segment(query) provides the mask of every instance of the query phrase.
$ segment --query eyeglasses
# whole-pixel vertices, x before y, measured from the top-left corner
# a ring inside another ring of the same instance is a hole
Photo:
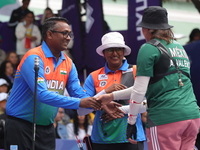
[[[52,32],[59,33],[63,34],[63,37],[66,38],[69,36],[71,38],[75,37],[74,36],[72,32],[64,31],[63,32],[61,31],[49,30]]]
[[[110,48],[103,50],[111,54],[112,53],[115,51],[116,52],[119,54],[121,54],[124,50],[126,48],[120,47],[122,48]]]

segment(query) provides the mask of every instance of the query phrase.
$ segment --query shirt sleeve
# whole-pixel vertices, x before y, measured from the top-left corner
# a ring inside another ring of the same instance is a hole
[[[87,94],[92,97],[93,96],[97,93],[96,92],[94,86],[93,77],[92,79],[91,73],[86,79],[84,83],[83,87]],[[83,108],[79,108],[77,111],[79,115],[82,115],[80,116],[88,114],[94,111],[93,109]]]
[[[78,89],[82,90],[82,92],[79,92],[75,90],[73,90],[74,94],[71,95],[76,95],[78,98],[67,96],[65,96],[55,93],[57,92],[50,91],[48,90],[44,75],[44,65],[42,61],[42,59],[40,59],[39,63],[39,67],[38,78],[44,79],[44,82],[39,82],[37,85],[37,99],[41,102],[52,106],[65,108],[70,109],[78,109],[80,103],[80,99],[79,97],[83,96],[87,96],[86,95],[83,91],[80,85],[78,85]],[[39,57],[36,55],[31,55],[27,57],[22,66],[20,72],[21,70],[21,75],[22,75],[25,81],[28,85],[32,92],[34,92],[35,82],[35,78],[34,61],[35,57]],[[69,87],[73,85],[68,85]],[[80,96],[79,95],[78,97],[79,93],[81,93]],[[72,90],[69,92],[72,93]],[[71,77],[70,75],[69,79]],[[74,78],[76,78],[75,76]],[[76,80],[78,80],[77,78]],[[75,84],[74,82],[73,84]],[[30,69],[31,68],[33,69]]]
[[[134,84],[131,94],[130,99],[131,99],[130,102],[129,112],[128,123],[131,124],[135,124],[137,116],[138,115],[141,104],[141,103],[144,99],[146,91],[147,91],[147,87],[150,79],[150,77],[144,76],[137,76],[137,77]]]
[[[83,86],[84,89],[88,95],[93,96],[97,93],[96,92],[94,85],[94,82],[91,73],[86,79]]]
[[[89,97],[89,96],[84,90],[80,84],[80,80],[78,78],[78,74],[76,68],[74,64],[72,64],[72,68],[69,74],[68,81],[66,85],[67,90],[70,96],[74,97],[83,98]]]

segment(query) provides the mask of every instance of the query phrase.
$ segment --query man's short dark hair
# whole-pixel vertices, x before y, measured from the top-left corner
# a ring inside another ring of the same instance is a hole
[[[44,23],[42,25],[42,37],[44,41],[46,38],[46,32],[49,30],[54,30],[56,26],[55,26],[58,21],[61,21],[66,23],[69,24],[69,22],[66,18],[60,17],[53,17],[46,19]]]

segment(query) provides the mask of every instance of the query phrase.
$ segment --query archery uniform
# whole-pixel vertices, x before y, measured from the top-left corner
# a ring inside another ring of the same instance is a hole
[[[119,118],[111,121],[107,123],[104,123],[100,118],[104,111],[96,111],[95,116],[91,138],[92,142],[98,145],[94,145],[94,149],[96,150],[95,146],[96,148],[97,146],[99,150],[103,145],[103,148],[112,149],[128,149],[132,150],[134,149],[133,145],[129,143],[126,137],[126,133],[127,121],[128,116],[126,113],[123,118]],[[125,85],[128,87],[133,85],[134,79],[134,67],[129,67],[127,60],[123,60],[123,65],[116,71],[111,71],[107,66],[107,64],[103,67],[91,73],[87,78],[84,85],[84,88],[88,94],[88,95],[93,96],[102,91],[110,86],[114,83],[120,83]],[[142,125],[141,118],[140,114],[138,114],[136,123],[137,129],[137,141],[141,142],[146,140],[144,130]],[[123,104],[121,105],[129,105],[128,98],[127,100],[122,100],[116,102]],[[125,80],[124,78],[125,74],[129,75],[127,76]],[[123,82],[122,80],[123,77]],[[129,144],[127,145],[124,144]]]

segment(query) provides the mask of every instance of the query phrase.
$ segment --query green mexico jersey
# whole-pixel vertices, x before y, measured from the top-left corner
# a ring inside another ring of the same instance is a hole
[[[192,85],[189,77],[185,76],[186,75],[181,74],[181,78],[184,86],[179,86],[178,81],[179,77],[178,73],[174,73],[165,76],[159,81],[149,85],[147,90],[146,95],[148,106],[148,126],[150,127],[179,121],[198,118],[200,117],[198,106],[196,102],[196,99],[194,95]],[[160,51],[154,46],[150,44],[144,43],[141,47],[138,54],[137,61],[137,76],[145,76],[154,77],[154,66],[159,59],[161,55]],[[167,49],[169,53],[175,61],[177,65],[180,69],[188,74],[190,73],[190,63],[187,55],[185,51],[182,46],[175,41],[169,44],[168,44],[163,40],[159,40]],[[176,68],[171,60],[171,64],[168,70],[168,72],[172,71],[177,69]]]

